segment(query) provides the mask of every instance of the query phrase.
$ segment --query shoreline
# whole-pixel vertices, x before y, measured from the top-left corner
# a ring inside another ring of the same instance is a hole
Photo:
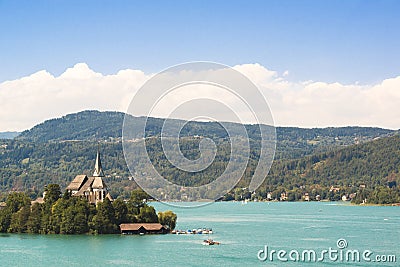
[[[348,206],[387,206],[400,207],[400,203],[379,204],[371,203],[363,203],[357,204],[353,203],[350,201],[341,201],[343,200],[337,201],[326,200],[314,201],[289,201],[269,200],[271,201],[263,200],[259,200],[255,201],[251,200],[239,200],[216,200],[218,201],[210,202],[211,203],[225,202],[228,203],[230,202],[235,203],[240,203],[244,205],[245,205],[250,202],[257,203],[319,203],[317,202],[330,203],[328,202],[342,204]],[[152,200],[148,202],[167,204],[165,205],[174,205],[169,203],[185,203],[185,201],[169,201],[167,202],[155,200]],[[190,201],[186,203],[205,203],[201,201],[191,202]],[[198,206],[193,206],[196,207]],[[183,207],[178,207],[181,208]]]

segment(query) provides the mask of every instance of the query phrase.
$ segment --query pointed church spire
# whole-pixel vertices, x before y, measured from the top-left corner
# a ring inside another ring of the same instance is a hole
[[[102,168],[100,154],[100,145],[99,145],[97,153],[95,167],[93,175],[93,177],[104,177],[104,174]]]

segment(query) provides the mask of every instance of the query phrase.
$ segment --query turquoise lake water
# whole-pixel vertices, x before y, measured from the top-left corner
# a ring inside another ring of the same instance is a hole
[[[340,266],[400,266],[400,207],[353,206],[345,203],[310,202],[306,203],[250,202],[244,205],[239,202],[221,202],[198,208],[177,208],[158,203],[152,203],[158,211],[171,209],[178,214],[177,229],[212,228],[214,232],[211,237],[222,245],[203,246],[202,241],[207,235],[160,235],[126,236],[117,235],[99,236],[23,235],[0,234],[0,266],[7,266]],[[356,262],[337,259],[329,260],[328,254],[324,254],[324,258],[321,262],[305,261],[294,262],[290,260],[283,262],[276,258],[260,261],[256,254],[266,246],[271,250],[285,250],[287,259],[290,251],[296,250],[301,254],[305,250],[315,250],[318,259],[321,251],[331,248],[339,251],[356,250],[362,253],[366,250],[373,252],[366,258],[373,260],[378,255],[381,259],[391,255],[396,256],[396,262],[368,262],[364,261]],[[346,239],[347,247],[340,250],[337,245],[337,239]]]

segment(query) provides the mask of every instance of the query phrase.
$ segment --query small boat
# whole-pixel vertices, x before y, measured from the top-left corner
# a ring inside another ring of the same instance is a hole
[[[170,232],[173,234],[178,234],[176,235],[187,234],[211,234],[213,233],[212,228],[197,228],[199,229],[177,230],[176,229]]]
[[[220,245],[220,242],[215,241],[211,239],[205,239],[207,240],[203,240],[203,245]]]

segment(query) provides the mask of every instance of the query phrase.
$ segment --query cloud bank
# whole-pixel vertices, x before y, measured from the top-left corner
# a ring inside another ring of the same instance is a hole
[[[282,126],[316,127],[339,126],[374,126],[395,129],[400,129],[400,76],[386,79],[376,84],[369,85],[330,83],[318,81],[289,81],[290,74],[288,70],[281,74],[258,64],[244,64],[233,67],[245,75],[258,86],[269,103],[276,125]],[[45,120],[88,109],[126,111],[131,100],[137,91],[153,74],[147,74],[140,70],[126,69],[112,75],[104,75],[93,70],[85,63],[78,63],[57,77],[44,70],[22,78],[0,83],[0,132],[4,131],[23,130],[28,129]],[[163,110],[161,106],[158,115],[163,117]],[[166,110],[165,117],[170,114]]]

